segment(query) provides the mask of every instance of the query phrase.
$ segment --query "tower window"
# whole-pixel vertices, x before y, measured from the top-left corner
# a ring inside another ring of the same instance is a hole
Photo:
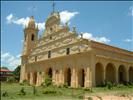
[[[67,48],[66,50],[66,54],[69,55],[70,53],[70,48]]]
[[[37,60],[37,56],[35,56],[35,63]]]
[[[50,31],[52,31],[53,30],[51,26]]]
[[[34,34],[32,34],[31,39],[33,42],[34,40]]]
[[[50,41],[52,38],[52,36],[50,36]]]
[[[48,51],[48,58],[51,58],[51,51]]]

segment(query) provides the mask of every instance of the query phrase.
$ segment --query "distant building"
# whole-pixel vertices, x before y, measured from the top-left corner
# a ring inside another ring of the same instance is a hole
[[[77,34],[75,26],[71,32],[67,24],[65,25],[61,25],[59,12],[55,12],[53,11],[47,19],[45,25],[45,30],[42,37],[38,39],[38,28],[35,24],[35,21],[33,17],[30,18],[28,25],[24,30],[24,45],[23,52],[21,58],[22,63],[21,66],[21,72],[20,83],[24,80],[28,80],[30,84],[39,85],[43,82],[46,76],[49,75],[52,79],[53,84],[57,85],[58,86],[64,84],[68,83],[67,84],[72,87],[89,87],[102,85],[107,81],[118,84],[119,83],[129,82],[133,82],[133,52],[122,49],[105,44],[101,43],[91,40],[83,39],[82,36],[80,38]]]
[[[11,77],[12,75],[13,77],[12,71],[11,71],[7,69],[2,69],[1,67],[0,72],[0,81],[7,81],[7,78]]]

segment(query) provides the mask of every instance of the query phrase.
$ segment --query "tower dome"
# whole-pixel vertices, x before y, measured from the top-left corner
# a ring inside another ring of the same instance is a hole
[[[35,21],[33,16],[31,16],[28,23],[28,28],[35,28]]]
[[[52,12],[54,13],[50,13],[52,14],[47,18],[45,26],[46,28],[55,24],[59,25],[60,23],[60,17],[59,12]]]

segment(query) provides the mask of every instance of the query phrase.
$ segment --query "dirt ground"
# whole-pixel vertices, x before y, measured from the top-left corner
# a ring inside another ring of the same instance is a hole
[[[84,100],[89,100],[88,98],[92,98],[90,100],[133,100],[133,97],[129,96],[124,97],[126,96],[120,96],[108,95],[96,96],[92,96],[86,95]]]

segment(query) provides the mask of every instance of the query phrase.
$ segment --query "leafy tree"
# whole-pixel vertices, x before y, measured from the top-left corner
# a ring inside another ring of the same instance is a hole
[[[8,71],[8,68],[3,66],[3,67],[0,68],[2,69],[7,69]]]
[[[21,65],[19,65],[13,72],[13,74],[16,80],[19,81],[20,77],[20,71]]]

